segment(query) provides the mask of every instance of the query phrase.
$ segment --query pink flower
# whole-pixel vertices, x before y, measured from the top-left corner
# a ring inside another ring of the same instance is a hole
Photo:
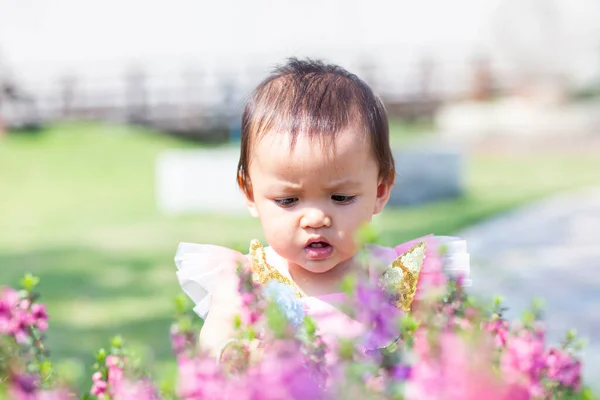
[[[227,392],[226,388],[227,382],[223,377],[214,359],[210,358],[203,358],[191,359],[184,357],[179,357],[178,362],[179,369],[177,394],[184,400],[205,399],[223,399],[227,398]]]
[[[105,362],[106,366],[110,369],[111,368],[118,367],[120,363],[120,358],[114,355],[108,355],[106,358]]]
[[[429,356],[430,350],[429,342],[426,328],[420,327],[414,332],[414,341],[413,348],[416,354],[421,358],[425,358]]]
[[[564,386],[572,389],[578,391],[581,385],[581,362],[567,352],[563,350],[553,348],[546,353],[547,373],[548,378],[553,380]]]
[[[103,380],[102,372],[95,372],[92,376],[92,380],[93,382],[92,387],[89,393],[95,396],[100,396],[106,394],[107,387],[108,383]]]
[[[27,298],[23,298],[25,299],[21,299],[21,301],[17,304],[17,308],[18,308],[25,311],[29,310],[31,303]]]
[[[242,305],[241,316],[242,322],[246,325],[251,325],[258,321],[260,317],[260,313],[256,310],[254,306],[256,302],[255,295],[251,292],[241,292]]]
[[[108,368],[108,376],[107,383],[109,386],[112,393],[117,390],[123,379],[123,370],[121,367],[121,360],[118,356],[110,355],[105,358],[106,359],[105,363]]]
[[[26,343],[29,337],[28,326],[29,328],[27,313],[22,310],[16,310],[13,314],[12,319],[9,323],[9,332],[15,339],[17,343],[21,344]]]
[[[17,307],[20,301],[19,292],[9,287],[5,287],[2,292],[0,296],[0,303],[4,303],[9,310]]]
[[[59,389],[50,390],[46,391],[39,392],[36,400],[73,400],[74,396],[64,389],[59,388]]]
[[[498,318],[485,324],[485,330],[493,335],[495,343],[497,347],[503,347],[506,343],[507,338],[509,333],[509,325],[508,321]]]
[[[10,385],[8,389],[9,399],[16,400],[72,400],[74,397],[74,395],[70,394],[67,390],[61,389],[38,391],[29,392],[25,391],[17,385]]]
[[[546,359],[544,353],[544,339],[542,331],[534,332],[527,330],[523,330],[517,334],[509,337],[506,342],[506,348],[502,355],[500,362],[502,372],[509,383],[523,384],[528,388],[532,396],[539,396],[544,394],[540,383],[543,371],[546,366]]]
[[[31,315],[33,319],[32,324],[35,324],[41,331],[45,331],[48,327],[48,316],[46,310],[46,306],[41,304],[34,304],[31,308]]]
[[[145,380],[134,382],[126,380],[127,381],[123,381],[118,390],[114,393],[113,398],[115,400],[154,400],[159,398],[157,393],[155,389],[149,381]]]
[[[36,400],[73,400],[74,394],[70,393],[65,389],[59,388],[57,389],[49,390],[45,390],[37,394]]]
[[[110,391],[117,390],[123,379],[124,374],[122,369],[118,367],[113,367],[108,369],[108,384],[112,390]]]
[[[415,336],[415,348],[419,354],[418,360],[412,367],[410,378],[407,384],[407,399],[423,399],[476,400],[480,399],[499,400],[513,399],[508,386],[496,377],[493,373],[491,359],[492,348],[484,342],[471,345],[454,332],[446,332],[441,334],[434,347],[421,343],[428,340],[426,331]]]
[[[0,292],[0,334],[12,334],[13,319],[13,315],[15,311],[19,302],[19,297],[18,292],[10,288],[3,288],[2,292]]]

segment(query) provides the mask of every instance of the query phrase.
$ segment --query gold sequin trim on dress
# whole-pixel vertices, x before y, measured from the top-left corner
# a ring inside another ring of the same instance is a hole
[[[272,280],[274,280],[292,287],[296,290],[296,296],[300,298],[303,294],[296,284],[290,279],[282,274],[275,268],[268,264],[266,260],[266,255],[263,247],[257,239],[251,241],[250,247],[250,251],[252,274],[254,282],[264,285]]]
[[[420,274],[425,256],[426,245],[425,242],[420,242],[408,251],[397,258],[390,265],[382,274],[379,280],[380,286],[394,296],[394,305],[406,312],[409,311],[415,295]],[[267,263],[265,250],[258,240],[252,240],[250,246],[250,253],[252,273],[254,282],[264,285],[272,280],[288,285],[294,288],[296,292],[296,296],[300,298],[304,296],[299,287],[289,278]]]
[[[384,271],[379,280],[381,287],[394,296],[394,305],[405,312],[409,312],[415,295],[419,278],[425,257],[426,246],[425,242],[420,242],[398,258]]]

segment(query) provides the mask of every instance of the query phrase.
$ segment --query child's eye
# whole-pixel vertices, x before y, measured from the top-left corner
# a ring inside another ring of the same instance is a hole
[[[356,198],[356,196],[336,195],[332,195],[331,197],[334,202],[341,204],[348,204],[353,202]]]
[[[274,201],[278,206],[283,207],[289,207],[295,204],[298,200],[297,198],[285,198],[283,199],[275,199]]]

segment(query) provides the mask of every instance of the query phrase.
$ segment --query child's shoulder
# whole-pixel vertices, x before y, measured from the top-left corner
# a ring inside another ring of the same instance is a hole
[[[249,250],[246,255],[237,250],[218,245],[181,242],[179,245],[175,257],[175,263],[177,267],[176,275],[183,290],[195,304],[194,310],[201,318],[206,318],[215,295],[221,294],[221,297],[229,297],[232,290],[236,290],[238,281],[237,270],[238,266],[251,268],[254,281],[263,284],[272,279],[294,286],[288,271],[282,258],[273,251],[269,246],[263,247],[258,240],[252,240],[249,245]]]
[[[247,256],[236,250],[218,245],[181,242],[178,246],[175,258],[177,269],[176,275],[183,290],[191,299],[195,305],[194,310],[200,317],[205,318],[209,311],[212,294],[216,292],[218,286],[227,281],[234,281],[238,265],[248,265],[249,261]]]

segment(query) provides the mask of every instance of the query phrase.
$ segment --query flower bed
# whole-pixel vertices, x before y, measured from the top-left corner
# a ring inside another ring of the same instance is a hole
[[[243,311],[235,321],[236,337],[226,343],[217,360],[199,351],[197,344],[198,331],[184,298],[178,298],[176,319],[171,330],[171,340],[178,367],[178,380],[175,394],[158,389],[156,382],[118,337],[112,340],[110,350],[98,350],[89,389],[81,398],[115,399],[338,399],[592,399],[592,394],[581,381],[581,363],[577,355],[580,347],[571,332],[558,347],[547,347],[543,325],[535,308],[521,321],[510,323],[504,319],[500,301],[495,301],[491,309],[475,302],[464,292],[460,279],[445,279],[443,286],[422,294],[410,313],[400,313],[391,303],[388,294],[375,284],[349,279],[343,284],[347,299],[342,311],[366,327],[360,335],[331,342],[322,337],[314,320],[306,315],[300,302],[286,285],[274,283],[262,287],[253,283],[250,271],[240,269],[240,291],[243,301]],[[0,289],[0,398],[64,400],[80,396],[70,388],[69,381],[52,367],[44,343],[44,334],[48,327],[48,316],[35,291],[37,278],[26,275],[19,290],[7,287]]]

